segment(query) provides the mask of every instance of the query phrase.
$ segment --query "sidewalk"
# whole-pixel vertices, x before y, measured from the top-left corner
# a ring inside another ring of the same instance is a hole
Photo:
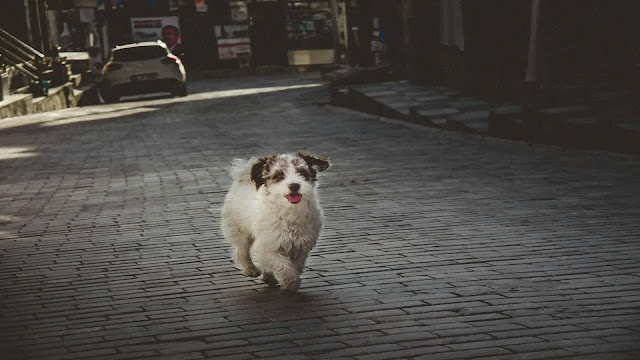
[[[45,112],[95,103],[97,102],[97,93],[94,84],[88,84],[80,86],[80,79],[77,74],[68,82],[60,86],[49,89],[48,96],[43,96],[35,97],[29,93],[18,93],[10,95],[7,98],[0,101],[0,120],[12,117]]]
[[[31,94],[12,94],[0,102],[0,119],[12,117],[45,112],[73,107],[97,104],[101,103],[95,82],[79,86],[79,75],[75,75],[73,80],[61,86],[50,89],[48,97],[35,97]],[[318,66],[300,67],[278,66],[260,66],[250,69],[239,69],[235,68],[187,71],[188,81],[219,79],[260,75],[291,74],[317,72]]]
[[[549,144],[564,147],[591,149],[634,154],[640,153],[640,119],[633,119],[630,113],[624,121],[617,120],[613,104],[603,104],[598,95],[572,103],[559,104],[539,108],[531,112],[524,111],[522,106],[514,104],[493,104],[484,100],[465,96],[457,91],[443,87],[418,85],[405,80],[332,87],[332,104],[352,108],[363,112],[410,121],[428,126],[508,139],[526,141],[531,144]]]
[[[522,143],[450,132],[318,104],[327,100],[328,89],[315,75],[223,79],[193,83],[199,93],[175,101],[159,98],[80,108],[0,123],[0,359],[5,360],[59,360],[342,359],[365,360],[401,359],[448,360],[638,360],[640,353],[640,206],[640,162],[635,157],[601,152],[561,152],[549,145],[532,148]],[[244,276],[234,267],[231,248],[220,232],[220,208],[231,183],[227,168],[231,159],[307,149],[317,155],[332,157],[332,167],[321,174],[318,191],[325,217],[321,238],[309,258],[300,291],[291,295]]]

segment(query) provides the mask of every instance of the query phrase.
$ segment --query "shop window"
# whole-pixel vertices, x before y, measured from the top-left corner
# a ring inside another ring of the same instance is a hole
[[[246,1],[234,1],[228,1],[227,10],[229,14],[228,19],[224,22],[231,22],[226,24],[215,25],[215,33],[217,41],[218,51],[218,56],[219,60],[230,60],[237,59],[239,54],[249,54],[251,50],[250,42],[248,6]]]
[[[307,50],[330,49],[334,48],[334,27],[330,1],[304,0],[288,0],[287,5],[286,16],[289,47],[290,50]]]

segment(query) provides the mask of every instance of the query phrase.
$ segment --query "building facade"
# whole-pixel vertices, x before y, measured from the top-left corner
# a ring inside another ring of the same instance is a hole
[[[349,22],[351,41],[350,51],[353,64],[367,66],[386,64],[398,71],[404,72],[415,81],[444,84],[456,88],[480,92],[494,91],[496,87],[514,87],[513,81],[520,87],[524,82],[529,42],[531,0],[489,0],[485,1],[461,0],[355,0],[349,3]]]
[[[352,45],[350,49],[357,64],[370,65],[377,63],[374,56],[376,41],[382,42],[383,58],[386,63],[401,68],[415,81],[440,83],[472,93],[502,99],[520,100],[531,91],[545,91],[561,87],[626,86],[638,83],[640,54],[640,1],[575,0],[368,0],[354,0],[348,3],[352,43],[357,42],[359,46]]]
[[[103,12],[108,36],[108,47],[130,42],[155,39],[160,36],[158,29],[171,25],[177,29],[185,63],[193,68],[213,68],[237,66],[238,55],[249,56],[253,65],[309,65],[334,63],[338,54],[338,20],[347,14],[336,17],[338,5],[342,0],[249,0],[242,1],[229,0],[113,0],[98,11]]]

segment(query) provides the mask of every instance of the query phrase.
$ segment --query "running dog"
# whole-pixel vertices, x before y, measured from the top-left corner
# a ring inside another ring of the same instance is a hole
[[[329,159],[321,158],[299,152],[295,154],[274,155],[247,160],[237,159],[233,161],[230,172],[233,182],[221,210],[221,229],[224,236],[230,244],[234,246],[233,260],[242,267],[244,276],[255,277],[262,275],[262,280],[270,286],[280,285],[282,289],[294,292],[298,290],[301,282],[300,277],[309,253],[316,245],[323,223],[323,213],[316,194],[317,180],[318,173],[326,170],[330,165]],[[252,261],[251,252],[252,248],[257,265]]]

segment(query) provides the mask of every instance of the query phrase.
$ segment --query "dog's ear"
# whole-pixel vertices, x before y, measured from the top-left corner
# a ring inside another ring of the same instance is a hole
[[[306,153],[298,152],[296,155],[304,159],[307,164],[308,164],[309,168],[313,169],[318,172],[322,172],[329,168],[330,164],[329,158],[320,158]]]
[[[251,180],[254,184],[258,190],[265,182],[263,175],[269,171],[269,164],[272,157],[261,157],[252,165],[250,174]]]

